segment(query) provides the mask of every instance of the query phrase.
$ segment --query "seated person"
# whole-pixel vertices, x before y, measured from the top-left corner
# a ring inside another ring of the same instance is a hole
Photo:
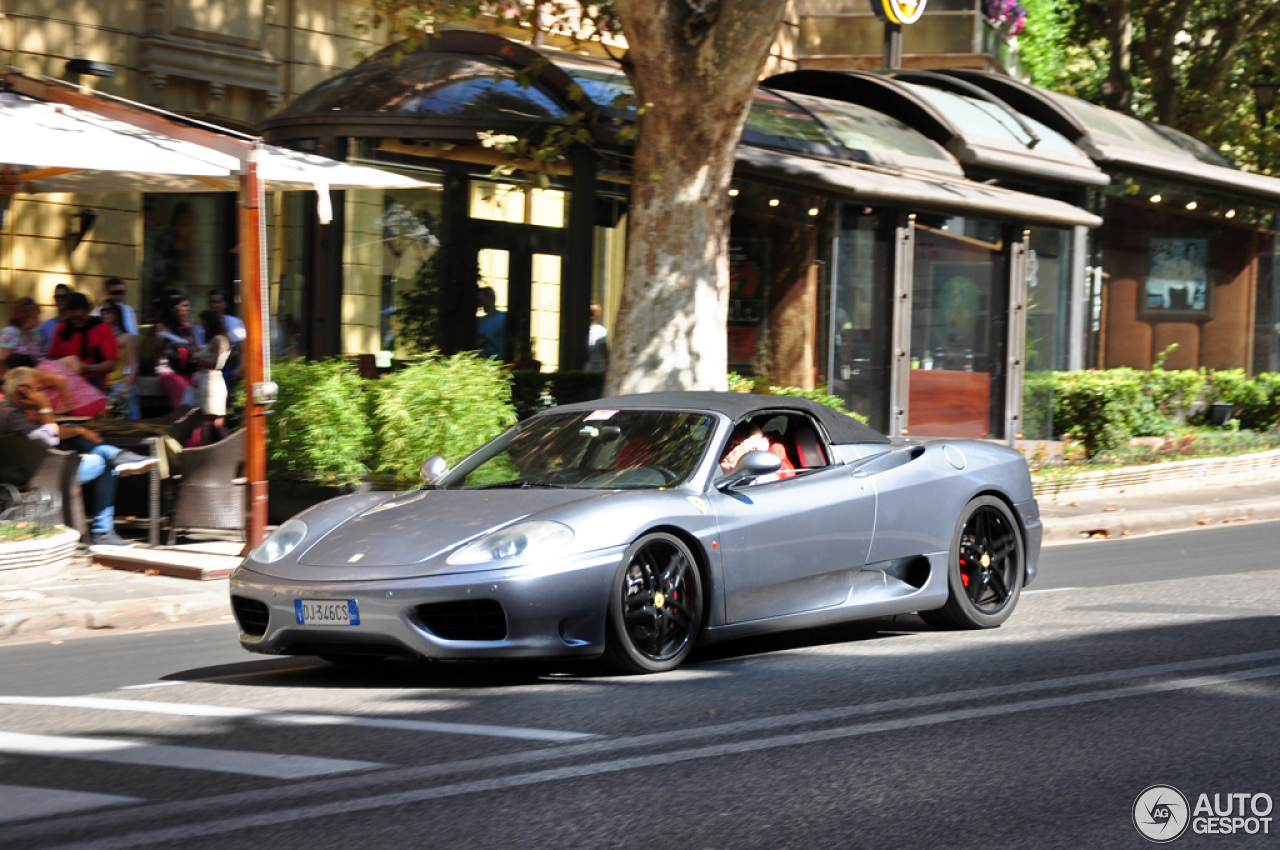
[[[52,447],[81,454],[77,476],[83,487],[86,511],[92,516],[90,534],[93,545],[125,546],[132,545],[114,531],[114,505],[117,476],[147,472],[158,463],[157,459],[145,457],[102,443],[100,436],[88,428],[60,426],[54,422],[52,407],[48,396],[40,390],[36,370],[22,367],[8,370],[5,381],[5,396],[0,401],[0,435],[19,432]]]
[[[781,465],[776,475],[778,479],[788,478],[794,476],[795,468],[788,458],[785,448],[781,443],[772,440],[764,434],[760,427],[748,421],[737,424],[728,441],[726,449],[720,461],[721,470],[725,473],[731,472],[745,455],[752,451],[769,451],[781,459]],[[766,476],[757,480],[761,483],[774,480],[774,476]]]
[[[108,409],[105,396],[90,383],[78,375],[76,358],[69,356],[57,361],[43,360],[36,364],[29,356],[14,353],[6,360],[7,368],[34,367],[36,371],[34,382],[35,388],[47,394],[54,414],[91,418],[103,415]]]

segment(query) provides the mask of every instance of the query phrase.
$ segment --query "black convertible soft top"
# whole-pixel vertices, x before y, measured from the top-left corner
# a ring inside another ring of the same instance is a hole
[[[808,399],[783,396],[772,396],[727,392],[662,392],[611,397],[556,407],[553,411],[614,409],[662,409],[712,411],[721,413],[736,421],[756,412],[771,410],[794,410],[810,414],[823,424],[832,443],[889,443],[888,438],[851,417]]]

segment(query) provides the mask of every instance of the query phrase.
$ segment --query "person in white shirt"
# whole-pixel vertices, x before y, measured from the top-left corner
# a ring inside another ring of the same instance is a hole
[[[588,330],[588,347],[585,371],[594,372],[606,372],[608,361],[608,330],[601,322],[602,314],[602,306],[597,302],[591,302],[590,307],[590,313],[591,323]]]
[[[104,287],[104,296],[103,303],[95,307],[92,312],[92,316],[100,316],[103,304],[108,300],[116,303],[119,308],[122,322],[125,332],[136,336],[140,333],[135,311],[132,307],[125,303],[126,287],[123,281],[114,277],[107,280]]]

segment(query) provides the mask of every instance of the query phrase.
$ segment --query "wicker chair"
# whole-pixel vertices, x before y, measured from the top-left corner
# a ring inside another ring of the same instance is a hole
[[[197,407],[190,405],[183,405],[154,421],[168,424],[168,435],[177,441],[180,445],[185,446],[195,431],[202,423],[202,411]]]
[[[245,431],[239,430],[217,443],[185,450],[182,454],[182,474],[178,481],[177,504],[170,527],[169,545],[174,545],[177,530],[191,528],[237,530],[244,534],[246,509],[245,480],[242,473],[244,453]]]
[[[78,479],[79,455],[74,452],[53,449],[23,433],[14,433],[0,437],[0,456],[3,460],[3,470],[0,474],[0,480],[23,489],[42,488],[51,494],[56,493],[61,495],[64,525],[79,532],[83,541],[89,541],[89,528],[83,502],[81,485]]]
[[[11,485],[18,488],[25,488],[37,472],[44,459],[47,447],[39,441],[30,439],[25,433],[15,432],[0,436],[0,483]]]

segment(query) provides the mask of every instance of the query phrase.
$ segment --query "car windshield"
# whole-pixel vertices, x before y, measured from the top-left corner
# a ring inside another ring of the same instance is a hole
[[[443,489],[520,488],[629,489],[657,489],[676,486],[687,480],[697,467],[715,430],[713,417],[706,414],[632,410],[596,410],[538,416],[524,422],[490,442],[435,483]]]

